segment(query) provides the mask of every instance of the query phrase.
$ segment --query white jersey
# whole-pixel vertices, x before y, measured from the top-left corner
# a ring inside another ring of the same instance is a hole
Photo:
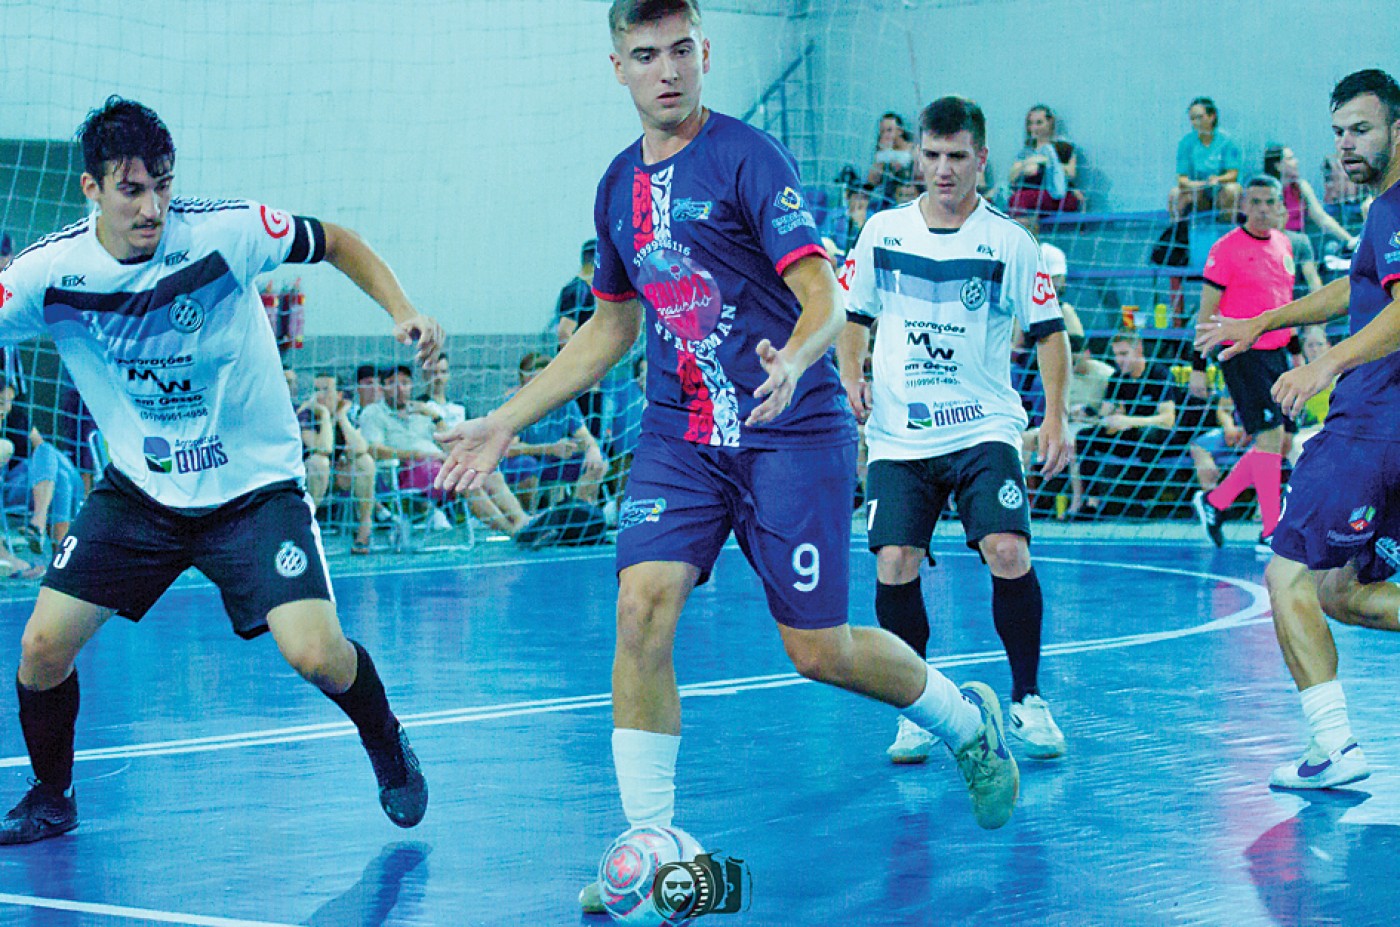
[[[46,237],[19,254],[0,275],[0,344],[49,334],[107,443],[113,466],[159,504],[178,509],[207,509],[274,482],[304,479],[300,432],[286,389],[274,336],[253,283],[255,277],[285,262],[311,263],[324,257],[325,241],[320,223],[249,202],[176,199],[171,202],[159,247],[151,259],[121,264],[98,242],[94,217]]]
[[[988,441],[1001,441],[1019,449],[1027,418],[1010,376],[1010,351],[1014,316],[1033,342],[1065,328],[1062,315],[1037,242],[1026,229],[981,199],[959,230],[929,230],[917,201],[870,217],[839,277],[848,294],[848,318],[868,325],[879,319],[873,358],[873,407],[865,432],[871,459],[923,459],[963,450]]]

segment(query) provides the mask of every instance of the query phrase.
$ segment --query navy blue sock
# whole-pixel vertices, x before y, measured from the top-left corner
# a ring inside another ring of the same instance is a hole
[[[1006,651],[1012,675],[1012,701],[1020,701],[1027,695],[1038,694],[1038,667],[1040,658],[1043,615],[1043,594],[1033,567],[1027,574],[1015,579],[1006,579],[993,576],[993,611],[995,626]]]

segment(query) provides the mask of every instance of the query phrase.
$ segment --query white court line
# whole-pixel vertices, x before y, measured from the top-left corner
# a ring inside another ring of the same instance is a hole
[[[1071,558],[1037,557],[1037,561],[1142,571],[1226,583],[1250,594],[1251,603],[1237,612],[1195,626],[1047,645],[1043,655],[1070,655],[1152,644],[1193,635],[1230,629],[1261,621],[1269,609],[1266,590],[1258,584],[1227,576],[1177,568]],[[346,721],[77,751],[75,758],[78,762],[157,756],[172,756],[303,742],[356,735],[355,727]],[[610,693],[605,693],[515,702],[401,715],[400,719],[406,729],[482,722],[495,719],[608,707],[611,702]],[[802,684],[811,681],[791,672],[717,680],[680,686],[682,697],[716,697]],[[935,658],[928,662],[941,669],[995,662],[1004,657],[1000,649]],[[24,755],[0,759],[0,769],[28,766],[30,760]],[[976,556],[971,552],[958,552],[951,556]]]
[[[105,904],[80,902],[0,893],[0,904],[107,916],[117,918],[202,927],[296,927],[288,924],[197,915]]]

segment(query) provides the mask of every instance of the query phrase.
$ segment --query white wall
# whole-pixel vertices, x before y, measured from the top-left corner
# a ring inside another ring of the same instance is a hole
[[[359,231],[387,258],[416,302],[456,332],[537,332],[549,322],[558,288],[574,273],[580,242],[591,235],[594,186],[610,159],[639,133],[636,113],[610,71],[605,3],[592,0],[275,0],[126,2],[47,0],[0,4],[0,46],[4,51],[5,92],[0,98],[0,138],[69,138],[88,110],[115,92],[155,107],[172,130],[178,147],[177,190],[190,195],[249,197],[346,225]],[[715,12],[706,17],[716,62],[706,92],[712,107],[741,112],[781,67],[790,30],[784,17]],[[380,310],[330,268],[305,268],[310,333],[369,334],[388,330]]]
[[[1320,160],[1331,150],[1328,96],[1337,78],[1367,66],[1400,73],[1400,6],[1392,0],[1279,0],[1240,2],[1213,0],[1016,0],[950,5],[924,0],[823,1],[823,13],[808,21],[823,50],[823,97],[827,102],[831,162],[869,163],[876,114],[890,108],[916,118],[920,105],[952,92],[976,98],[988,116],[990,157],[1001,180],[1020,145],[1024,114],[1031,105],[1043,101],[1060,112],[1067,135],[1084,149],[1095,194],[1093,209],[1162,209],[1173,178],[1175,145],[1188,130],[1187,103],[1199,94],[1213,97],[1221,111],[1221,128],[1241,140],[1249,167],[1257,170],[1265,143],[1276,138],[1296,149],[1308,178],[1318,185]]]

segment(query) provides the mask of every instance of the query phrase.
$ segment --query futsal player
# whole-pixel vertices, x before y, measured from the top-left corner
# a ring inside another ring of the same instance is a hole
[[[1241,353],[1267,331],[1349,315],[1351,335],[1314,360],[1281,376],[1271,392],[1284,414],[1292,415],[1338,376],[1323,430],[1308,442],[1293,473],[1283,515],[1273,537],[1273,557],[1265,572],[1275,629],[1287,665],[1299,692],[1310,739],[1300,759],[1274,769],[1269,783],[1277,788],[1326,789],[1367,778],[1370,769],[1353,733],[1338,673],[1338,654],[1325,614],[1349,624],[1400,632],[1400,587],[1386,580],[1400,568],[1400,415],[1400,356],[1393,352],[1400,343],[1400,104],[1400,85],[1387,73],[1370,68],[1347,76],[1332,90],[1331,103],[1335,147],[1350,180],[1370,187],[1377,195],[1367,217],[1348,277],[1276,310],[1248,320],[1219,320],[1204,328],[1196,346],[1205,350],[1228,340],[1222,359]]]
[[[298,424],[286,394],[277,348],[253,280],[282,263],[330,262],[390,312],[400,342],[418,341],[420,358],[430,363],[442,341],[438,323],[414,310],[388,266],[360,239],[344,228],[240,200],[171,199],[176,148],[158,114],[138,103],[113,96],[90,114],[79,131],[85,169],[80,185],[97,214],[35,243],[0,274],[0,342],[50,335],[104,436],[113,460],[54,556],[22,638],[17,685],[20,720],[36,783],[0,824],[0,844],[28,843],[65,833],[79,824],[72,780],[79,683],[73,660],[113,612],[137,622],[187,566],[198,568],[219,588],[235,633],[248,639],[269,631],[292,668],[327,694],[354,722],[372,762],[384,811],[399,827],[415,826],[427,810],[427,785],[368,653],[342,633],[304,479]]]
[[[1263,523],[1258,545],[1266,554],[1280,515],[1284,435],[1297,433],[1295,420],[1284,414],[1269,392],[1277,379],[1291,367],[1287,346],[1294,332],[1291,328],[1280,328],[1263,335],[1250,349],[1221,361],[1220,368],[1244,429],[1255,442],[1214,490],[1197,492],[1192,501],[1203,528],[1216,547],[1224,546],[1223,525],[1226,510],[1247,487],[1254,486]],[[1210,248],[1206,263],[1197,327],[1213,318],[1252,318],[1291,302],[1295,272],[1293,252],[1289,239],[1277,226],[1277,215],[1283,198],[1279,180],[1262,174],[1250,180],[1243,196],[1244,225],[1227,233]],[[1197,354],[1194,363],[1204,371],[1206,358]]]
[[[438,483],[459,492],[478,485],[496,467],[516,433],[593,384],[623,356],[645,320],[648,365],[647,404],[625,499],[619,512],[617,638],[613,677],[613,754],[624,812],[631,826],[671,823],[681,715],[671,647],[681,610],[694,587],[706,578],[731,531],[760,578],[787,654],[801,674],[895,705],[955,747],[979,825],[998,828],[1009,819],[1018,790],[1018,771],[1005,745],[995,694],[980,682],[957,688],[891,633],[847,625],[850,513],[854,489],[856,433],[829,350],[844,323],[840,291],[804,200],[794,157],[772,137],[701,105],[701,86],[711,61],[697,5],[689,0],[615,0],[609,11],[615,76],[631,93],[644,133],[612,162],[598,187],[595,212],[599,251],[593,283],[597,309],[549,365],[502,407],[445,435],[454,446]],[[596,884],[580,896],[585,909],[600,910]]]
[[[843,269],[842,282],[849,291],[846,326],[838,345],[842,380],[857,415],[865,418],[870,460],[867,479],[868,545],[877,558],[876,611],[878,621],[925,658],[930,625],[918,574],[940,514],[950,496],[955,500],[969,547],[979,551],[992,575],[994,624],[1007,654],[1012,676],[1009,730],[1030,757],[1049,759],[1062,755],[1067,744],[1037,683],[1045,602],[1029,553],[1030,517],[1020,453],[1027,417],[1011,379],[1011,342],[1016,320],[1036,346],[1047,406],[1037,442],[1044,476],[1055,476],[1069,461],[1065,390],[1070,376],[1069,345],[1053,284],[1035,238],[1020,224],[992,207],[976,193],[977,178],[986,161],[984,113],[974,102],[946,96],[930,104],[920,115],[920,161],[927,192],[909,204],[871,216]],[[905,713],[888,753],[898,763],[924,762],[934,737]],[[877,321],[871,385],[863,379],[871,326]]]

